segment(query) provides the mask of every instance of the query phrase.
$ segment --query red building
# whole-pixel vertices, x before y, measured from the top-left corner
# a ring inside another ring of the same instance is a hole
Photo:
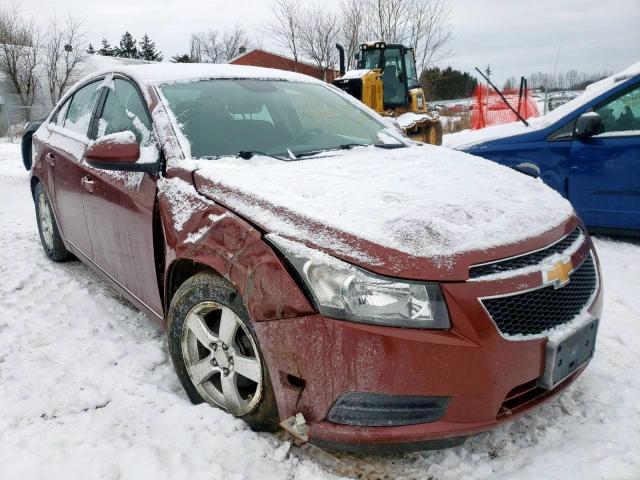
[[[230,64],[255,66],[278,69],[297,72],[330,82],[339,76],[339,72],[333,69],[326,70],[326,79],[323,70],[312,64],[300,61],[296,62],[294,59],[278,54],[261,49],[255,48],[242,53],[230,61]]]

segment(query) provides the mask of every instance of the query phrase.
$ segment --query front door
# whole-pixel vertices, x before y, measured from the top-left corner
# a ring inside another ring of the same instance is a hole
[[[82,164],[82,159],[89,140],[87,136],[92,116],[100,90],[101,80],[96,80],[79,89],[58,111],[55,120],[46,125],[48,137],[45,158],[53,183],[53,202],[62,237],[81,253],[90,258],[92,254],[92,248],[85,219],[82,191],[82,183],[86,173]]]
[[[569,176],[569,198],[579,214],[588,226],[597,228],[617,230],[640,229],[640,85],[636,85],[593,109],[603,120],[604,132],[589,139],[574,139],[571,151],[571,168]]]
[[[98,266],[157,316],[162,317],[162,308],[155,265],[153,227],[153,216],[156,193],[156,178],[146,173],[138,172],[124,172],[100,170],[87,166],[89,179],[84,194],[85,213],[93,250],[93,260]],[[96,138],[116,132],[132,131],[140,144],[142,161],[157,161],[159,156],[152,130],[150,116],[137,88],[130,81],[123,78],[114,78],[109,88],[98,118],[94,134]]]

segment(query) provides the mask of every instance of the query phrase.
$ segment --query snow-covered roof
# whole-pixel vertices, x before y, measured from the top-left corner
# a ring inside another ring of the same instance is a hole
[[[301,241],[310,240],[322,248],[356,258],[368,252],[349,249],[341,252],[335,235],[323,235],[309,229],[305,219],[416,257],[434,258],[517,243],[549,231],[565,222],[574,211],[569,202],[542,182],[495,163],[457,151],[427,145],[390,150],[372,147],[336,152],[296,162],[286,162],[257,156],[248,161],[235,158],[196,161],[199,173],[215,185],[205,194],[261,225],[269,232]]]
[[[249,66],[225,64],[195,63],[170,63],[165,62],[152,64],[138,65],[115,66],[96,73],[104,74],[110,71],[116,71],[129,75],[141,84],[158,84],[193,81],[201,79],[214,78],[261,79],[276,80],[284,80],[296,82],[315,83],[325,83],[312,77],[298,73],[269,68]]]
[[[466,148],[482,142],[529,132],[533,130],[546,128],[623,82],[635,76],[640,75],[640,61],[620,72],[590,85],[586,89],[582,94],[545,115],[540,117],[528,119],[531,127],[526,127],[521,121],[485,128],[473,131],[469,130],[445,136],[443,140],[444,145],[451,148]]]
[[[320,70],[317,65],[312,62],[311,60],[298,57],[297,61],[293,58],[286,55],[261,48],[251,48],[242,53],[240,53],[228,61],[229,64],[232,64],[236,61],[254,52],[260,52],[285,59],[295,63],[308,66],[312,68]]]

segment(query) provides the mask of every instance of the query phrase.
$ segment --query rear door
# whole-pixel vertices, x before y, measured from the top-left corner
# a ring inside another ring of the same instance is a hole
[[[82,191],[82,183],[86,173],[83,166],[82,159],[89,140],[87,136],[93,114],[100,91],[102,79],[98,79],[78,89],[74,94],[59,110],[55,120],[48,123],[46,127],[48,131],[47,150],[45,157],[50,178],[53,179],[53,198],[54,208],[61,232],[66,241],[87,257],[92,257],[92,248],[85,219]]]
[[[640,229],[640,82],[600,104],[594,110],[603,118],[604,132],[586,140],[574,139],[571,151],[571,168],[569,176],[569,199],[587,225],[591,227],[616,230]]]
[[[153,216],[156,193],[156,178],[146,173],[99,170],[88,166],[88,181],[84,193],[84,200],[86,219],[93,249],[93,260],[100,268],[156,315],[162,318],[162,305],[159,292],[154,255]],[[115,132],[133,131],[140,145],[142,161],[159,161],[159,153],[153,133],[150,115],[137,87],[127,79],[117,77],[112,80],[97,114],[98,119],[92,137],[98,138]]]

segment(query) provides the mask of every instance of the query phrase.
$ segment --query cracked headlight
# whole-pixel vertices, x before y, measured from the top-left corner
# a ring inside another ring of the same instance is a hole
[[[307,288],[319,312],[328,317],[365,323],[400,327],[429,329],[449,329],[450,325],[448,314],[442,291],[439,284],[401,280],[379,276],[298,243],[275,236],[268,236],[269,240],[286,258],[295,269]]]

